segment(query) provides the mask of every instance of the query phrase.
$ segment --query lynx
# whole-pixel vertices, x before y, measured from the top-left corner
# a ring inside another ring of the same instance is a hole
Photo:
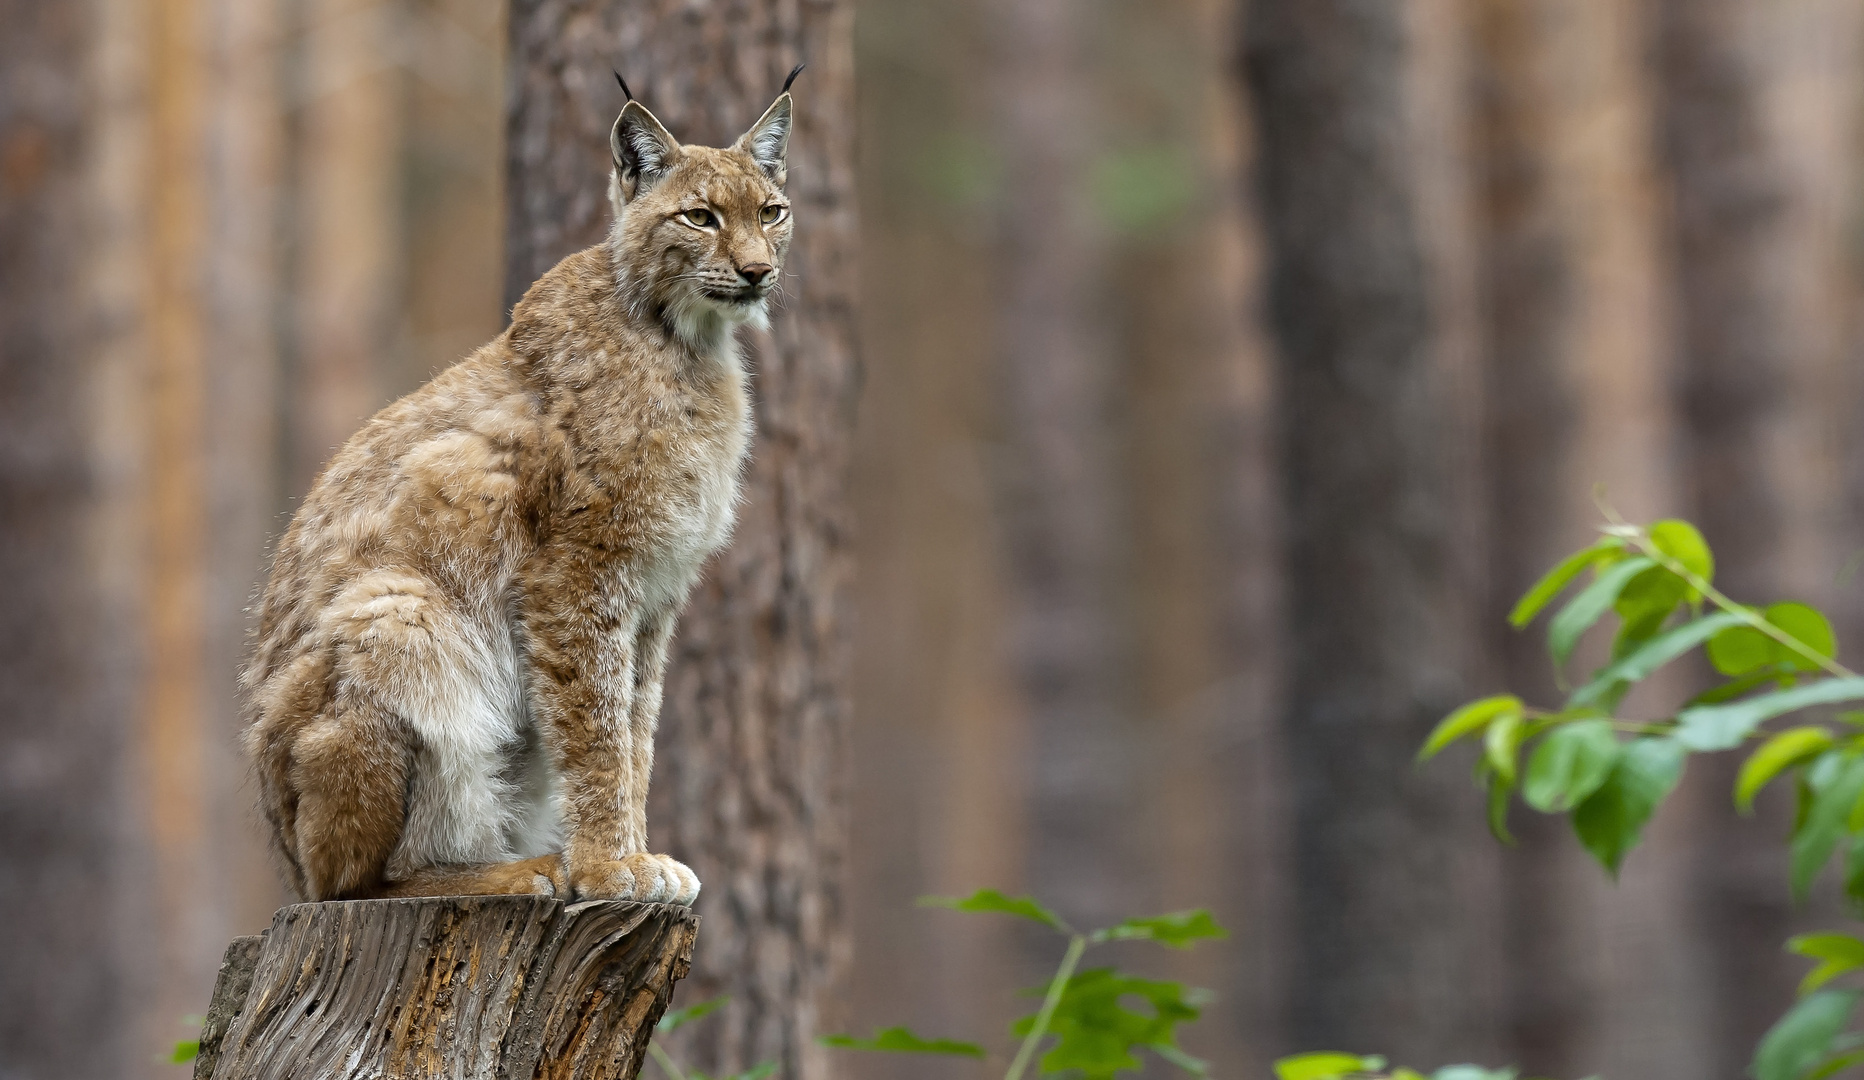
[[[613,225],[604,243],[565,258],[527,290],[502,335],[371,419],[326,465],[280,540],[262,599],[254,653],[242,679],[249,701],[245,744],[257,768],[261,797],[291,887],[307,900],[508,892],[692,904],[700,885],[686,865],[646,850],[645,803],[670,635],[706,559],[728,541],[751,431],[746,377],[733,331],[765,320],[793,229],[784,187],[792,105],[788,82],[764,115],[728,149],[681,145],[631,93],[611,132]]]

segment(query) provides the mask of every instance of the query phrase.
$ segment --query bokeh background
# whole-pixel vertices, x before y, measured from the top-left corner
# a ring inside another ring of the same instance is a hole
[[[1465,1058],[1617,1080],[1735,1078],[1801,970],[1778,946],[1791,931],[1838,919],[1836,903],[1786,904],[1783,804],[1741,820],[1728,805],[1730,770],[1696,767],[1614,884],[1555,822],[1517,811],[1518,848],[1491,841],[1463,759],[1413,769],[1416,742],[1447,706],[1501,688],[1554,693],[1536,638],[1507,631],[1500,614],[1542,568],[1589,538],[1598,490],[1628,518],[1685,515],[1702,524],[1735,597],[1809,600],[1835,613],[1843,656],[1864,636],[1864,325],[1864,0],[858,0],[854,7],[863,379],[848,491],[855,573],[841,971],[824,1023],[992,1039],[1059,950],[1028,928],[911,906],[921,893],[1032,891],[1081,924],[1207,905],[1234,934],[1191,955],[1115,957],[1217,991],[1185,1045],[1238,1078],[1297,1048],[1392,1052],[1423,1068]],[[224,941],[264,925],[280,900],[237,754],[234,676],[266,548],[327,455],[370,413],[500,330],[505,308],[506,11],[498,0],[0,0],[0,576],[0,900],[0,1079],[182,1076],[159,1058],[202,1009]],[[958,1076],[949,1064],[845,1058],[845,1076]],[[1642,708],[1700,675],[1680,668]]]

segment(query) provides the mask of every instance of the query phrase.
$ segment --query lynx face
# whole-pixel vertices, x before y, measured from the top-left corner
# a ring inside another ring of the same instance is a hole
[[[708,353],[720,346],[736,326],[746,323],[765,325],[767,300],[776,288],[791,236],[790,204],[783,191],[792,99],[784,92],[757,123],[729,148],[682,147],[644,106],[630,100],[611,131],[611,146],[615,167],[610,186],[617,216],[610,241],[620,270],[622,294],[633,298],[638,316],[656,315],[690,345]]]

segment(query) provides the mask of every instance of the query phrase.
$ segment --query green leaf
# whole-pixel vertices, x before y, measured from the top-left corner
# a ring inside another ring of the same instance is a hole
[[[1356,1073],[1374,1072],[1384,1067],[1384,1059],[1337,1052],[1313,1052],[1278,1059],[1273,1064],[1277,1080],[1331,1080]]]
[[[1498,695],[1471,702],[1455,710],[1439,723],[1427,739],[1417,757],[1420,762],[1427,760],[1455,741],[1483,730],[1498,717],[1513,713],[1519,714],[1524,707],[1520,699],[1513,695]]]
[[[1063,933],[1072,933],[1067,925],[1031,897],[1009,897],[994,889],[981,889],[968,897],[962,898],[927,896],[918,898],[918,906],[943,907],[966,912],[989,912],[1007,914],[1038,922]]]
[[[1690,700],[1686,705],[1716,704],[1740,697],[1759,687],[1775,681],[1782,671],[1776,666],[1770,665],[1738,677],[1728,682],[1700,693]]]
[[[1507,826],[1507,816],[1510,804],[1510,796],[1514,789],[1514,783],[1496,774],[1491,770],[1489,774],[1488,799],[1488,822],[1491,833],[1499,841],[1511,847],[1516,843]]]
[[[1132,1051],[1141,1047],[1175,1046],[1175,1025],[1196,1019],[1201,1014],[1194,997],[1181,983],[1135,978],[1106,967],[1076,973],[1065,985],[1048,1027],[1057,1040],[1040,1061],[1043,1073],[1078,1071],[1085,1080],[1111,1080],[1118,1072],[1139,1071],[1142,1065]],[[1024,1037],[1034,1028],[1035,1014],[1017,1020],[1012,1032]],[[1124,1007],[1123,1001],[1128,998],[1138,998],[1151,1008],[1151,1015]],[[1047,988],[1030,991],[1041,995]]]
[[[1589,719],[1556,727],[1541,741],[1530,758],[1523,787],[1523,797],[1532,806],[1544,812],[1564,812],[1581,803],[1604,783],[1619,753],[1619,745],[1609,720]]]
[[[1619,639],[1641,640],[1654,636],[1668,617],[1687,597],[1690,588],[1685,581],[1661,565],[1656,565],[1639,574],[1623,589],[1612,606],[1625,625]]]
[[[1554,617],[1548,631],[1549,649],[1556,667],[1563,667],[1580,637],[1610,609],[1622,591],[1633,578],[1656,565],[1649,557],[1638,556],[1617,562],[1599,572],[1597,577]]]
[[[1701,752],[1729,749],[1739,745],[1757,726],[1774,717],[1812,706],[1864,699],[1864,677],[1822,679],[1791,689],[1722,704],[1694,706],[1685,709],[1679,714],[1676,738],[1690,749]]]
[[[1847,853],[1845,868],[1844,891],[1847,902],[1854,914],[1864,915],[1864,834],[1857,834],[1852,837]]]
[[[1723,675],[1740,676],[1775,662],[1775,653],[1779,644],[1759,630],[1750,625],[1743,624],[1721,632],[1709,642],[1707,653],[1712,665]]]
[[[1775,1023],[1762,1040],[1750,1068],[1750,1074],[1757,1080],[1797,1080],[1828,1056],[1857,1003],[1859,991],[1821,990],[1804,998]]]
[[[1815,991],[1835,977],[1864,966],[1864,940],[1846,934],[1826,932],[1798,935],[1790,939],[1785,946],[1788,951],[1823,961],[1799,984],[1798,993],[1802,997]]]
[[[198,1039],[177,1041],[168,1060],[172,1063],[186,1063],[194,1060],[199,1056],[200,1044]]]
[[[1571,818],[1580,843],[1615,877],[1626,854],[1638,843],[1642,828],[1679,780],[1687,752],[1671,738],[1647,737],[1631,741],[1620,751],[1604,784],[1576,808]]]
[[[656,1031],[662,1034],[671,1033],[686,1024],[705,1016],[721,1007],[729,1001],[729,996],[721,996],[678,1009],[672,1009],[665,1012],[656,1027]]]
[[[1804,1076],[1804,1080],[1822,1080],[1856,1064],[1864,1063],[1864,1050],[1853,1049],[1848,1052],[1840,1053],[1821,1063]]]
[[[1668,519],[1653,524],[1649,530],[1651,541],[1658,550],[1682,563],[1686,569],[1709,582],[1713,581],[1715,565],[1712,553],[1701,533],[1690,522],[1674,519]]]
[[[1228,937],[1228,931],[1216,923],[1206,908],[1149,917],[1129,919],[1115,926],[1095,932],[1091,937],[1095,941],[1132,940],[1152,940],[1174,949],[1188,949],[1194,941],[1202,939],[1222,939]]]
[[[1830,734],[1824,727],[1802,726],[1775,734],[1765,742],[1744,762],[1737,779],[1734,798],[1738,810],[1744,814],[1751,813],[1754,798],[1763,787],[1780,773],[1822,753],[1834,744]]]
[[[984,1058],[984,1050],[976,1044],[948,1039],[926,1039],[915,1034],[905,1027],[891,1027],[877,1032],[873,1038],[863,1039],[847,1035],[826,1035],[818,1038],[818,1042],[829,1047],[856,1050],[951,1055]]]
[[[1772,604],[1763,611],[1763,618],[1820,656],[1829,659],[1836,655],[1836,639],[1829,620],[1818,610],[1808,605],[1794,602]],[[1770,643],[1775,648],[1778,661],[1805,671],[1821,670],[1820,666],[1796,651],[1770,639]]]
[[[1516,783],[1519,748],[1526,732],[1523,715],[1519,711],[1504,713],[1495,719],[1484,732],[1484,751],[1485,759],[1492,771],[1511,787]]]
[[[1742,675],[1779,666],[1798,671],[1819,671],[1821,665],[1752,626],[1744,625],[1726,630],[1710,642],[1708,653],[1712,664],[1723,674]],[[1836,654],[1836,640],[1829,621],[1816,609],[1801,603],[1788,602],[1771,605],[1760,613],[1762,617],[1818,655],[1829,659]]]
[[[1598,705],[1606,701],[1622,686],[1635,683],[1649,676],[1659,668],[1695,648],[1716,635],[1741,624],[1743,616],[1731,613],[1720,613],[1686,623],[1647,641],[1631,653],[1602,669],[1568,698],[1568,708]]]
[[[1794,898],[1803,900],[1811,885],[1845,833],[1850,813],[1864,791],[1864,758],[1856,754],[1831,751],[1814,760],[1802,776],[1811,798],[1790,842],[1791,885]]]
[[[1524,627],[1553,599],[1587,568],[1592,566],[1603,556],[1623,549],[1623,542],[1614,536],[1569,556],[1545,574],[1518,602],[1508,616],[1508,621],[1517,629]]]

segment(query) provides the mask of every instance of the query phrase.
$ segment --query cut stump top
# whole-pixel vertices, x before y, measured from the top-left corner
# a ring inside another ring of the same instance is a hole
[[[674,983],[688,973],[698,920],[689,907],[612,901],[574,903],[528,896],[476,896],[294,904],[280,909],[265,935],[234,940],[223,962],[202,1034],[195,1080],[413,1080],[418,1077],[469,1080],[631,1080],[640,1070],[652,1030],[671,999]]]

